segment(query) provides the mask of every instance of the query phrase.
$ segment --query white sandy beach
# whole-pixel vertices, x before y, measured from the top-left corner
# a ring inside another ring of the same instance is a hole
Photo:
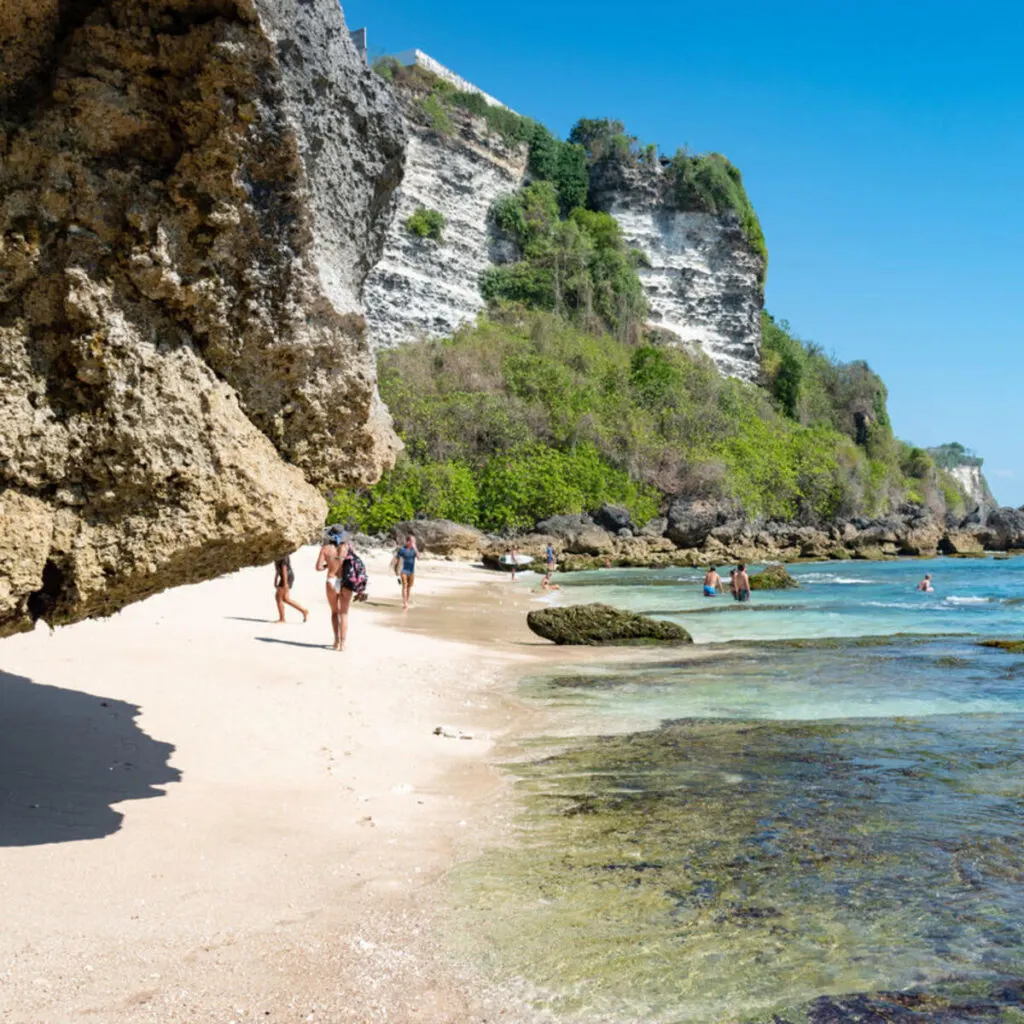
[[[528,654],[525,624],[517,641],[482,646],[434,636],[444,600],[473,586],[499,607],[526,603],[504,578],[440,560],[422,562],[410,622],[430,614],[430,632],[402,629],[399,594],[382,554],[370,559],[372,604],[353,607],[347,652],[333,653],[322,577],[312,572],[315,548],[294,555],[297,599],[311,608],[310,622],[275,625],[271,568],[255,569],[158,595],[111,618],[5,639],[0,680],[4,742],[0,755],[0,1019],[7,1024],[64,1022],[437,1021],[479,1020],[446,968],[431,927],[446,866],[492,834],[503,812],[503,782],[486,757],[518,715],[498,682],[511,663]],[[440,723],[473,734],[471,741],[433,735]]]

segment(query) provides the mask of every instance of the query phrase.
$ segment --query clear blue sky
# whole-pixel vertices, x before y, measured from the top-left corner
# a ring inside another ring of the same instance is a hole
[[[1024,8],[1014,4],[845,0],[787,3],[747,2],[559,3],[555,0],[487,4],[462,0],[351,0],[343,5],[350,28],[367,26],[371,54],[419,47],[517,110],[542,121],[563,137],[580,116],[622,118],[630,132],[672,154],[679,145],[723,152],[739,166],[765,231],[770,254],[766,306],[798,333],[845,360],[865,358],[887,381],[893,426],[902,438],[924,446],[956,439],[985,457],[985,472],[1001,503],[1024,504],[1024,416],[1021,411],[1024,266]]]

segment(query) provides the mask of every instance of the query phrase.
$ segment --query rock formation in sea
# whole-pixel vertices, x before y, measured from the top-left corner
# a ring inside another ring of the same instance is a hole
[[[490,222],[489,211],[496,198],[516,192],[526,180],[527,144],[507,144],[482,118],[457,109],[450,112],[451,132],[445,135],[424,123],[413,96],[398,88],[409,136],[405,175],[398,193],[397,209],[386,238],[383,256],[368,276],[363,297],[373,348],[388,348],[414,339],[444,337],[474,320],[485,304],[478,283],[484,271],[511,256]],[[407,219],[420,208],[439,212],[446,218],[441,240],[417,237],[406,228]]]
[[[592,167],[590,203],[615,217],[629,246],[640,251],[645,259],[637,270],[649,304],[649,323],[662,331],[664,339],[707,354],[723,374],[756,382],[760,372],[761,316],[765,259],[752,248],[736,212],[718,214],[678,209],[667,173],[658,161],[644,163],[607,159]]]
[[[30,628],[38,618],[56,624],[110,612],[159,590],[268,560],[305,542],[323,520],[322,486],[373,481],[392,461],[397,441],[379,401],[360,299],[364,278],[379,256],[403,165],[405,129],[393,95],[357,56],[334,0],[238,0],[58,3],[8,0],[0,17],[0,535],[0,635]]]
[[[592,646],[621,644],[662,643],[676,644],[693,642],[690,634],[677,624],[613,608],[604,604],[593,604],[552,607],[531,611],[527,614],[527,625],[533,633],[558,645],[575,645]]]

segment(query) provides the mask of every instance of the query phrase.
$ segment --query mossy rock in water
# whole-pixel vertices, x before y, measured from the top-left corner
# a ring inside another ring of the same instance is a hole
[[[987,640],[978,641],[978,645],[986,647],[996,648],[1010,652],[1024,654],[1024,640],[989,639]]]
[[[750,576],[750,587],[751,591],[760,590],[796,589],[801,585],[795,580],[782,564],[767,566],[762,572]]]
[[[526,620],[532,632],[559,645],[594,645],[660,643],[691,643],[692,639],[685,629],[675,624],[619,610],[603,604],[595,604],[548,608],[529,612]]]

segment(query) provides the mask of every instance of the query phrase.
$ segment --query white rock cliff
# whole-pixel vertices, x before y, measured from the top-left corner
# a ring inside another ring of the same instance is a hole
[[[758,281],[761,260],[748,249],[740,227],[730,218],[695,212],[683,212],[654,207],[637,207],[627,198],[613,202],[608,212],[618,221],[628,245],[643,252],[648,265],[638,271],[648,301],[650,325],[671,333],[683,346],[706,353],[723,374],[754,381],[759,372],[761,289]]]
[[[665,332],[662,340],[674,340],[685,347],[705,353],[722,373],[754,382],[759,376],[764,264],[762,257],[751,249],[737,216],[731,213],[720,215],[674,209],[668,198],[665,177],[659,166],[632,166],[610,161],[592,168],[591,202],[617,219],[628,245],[643,252],[647,266],[640,268],[639,275],[648,300],[651,325]]]
[[[375,349],[388,348],[413,339],[442,337],[473,320],[484,305],[478,285],[481,273],[509,256],[491,230],[488,213],[494,200],[519,189],[526,178],[527,150],[525,144],[510,148],[496,135],[488,132],[485,120],[456,112],[452,116],[457,131],[447,137],[407,119],[408,140],[405,175],[398,196],[398,206],[388,234],[382,258],[368,276],[363,295],[371,343]],[[406,219],[420,207],[441,212],[447,221],[441,242],[415,237],[406,228]]]

